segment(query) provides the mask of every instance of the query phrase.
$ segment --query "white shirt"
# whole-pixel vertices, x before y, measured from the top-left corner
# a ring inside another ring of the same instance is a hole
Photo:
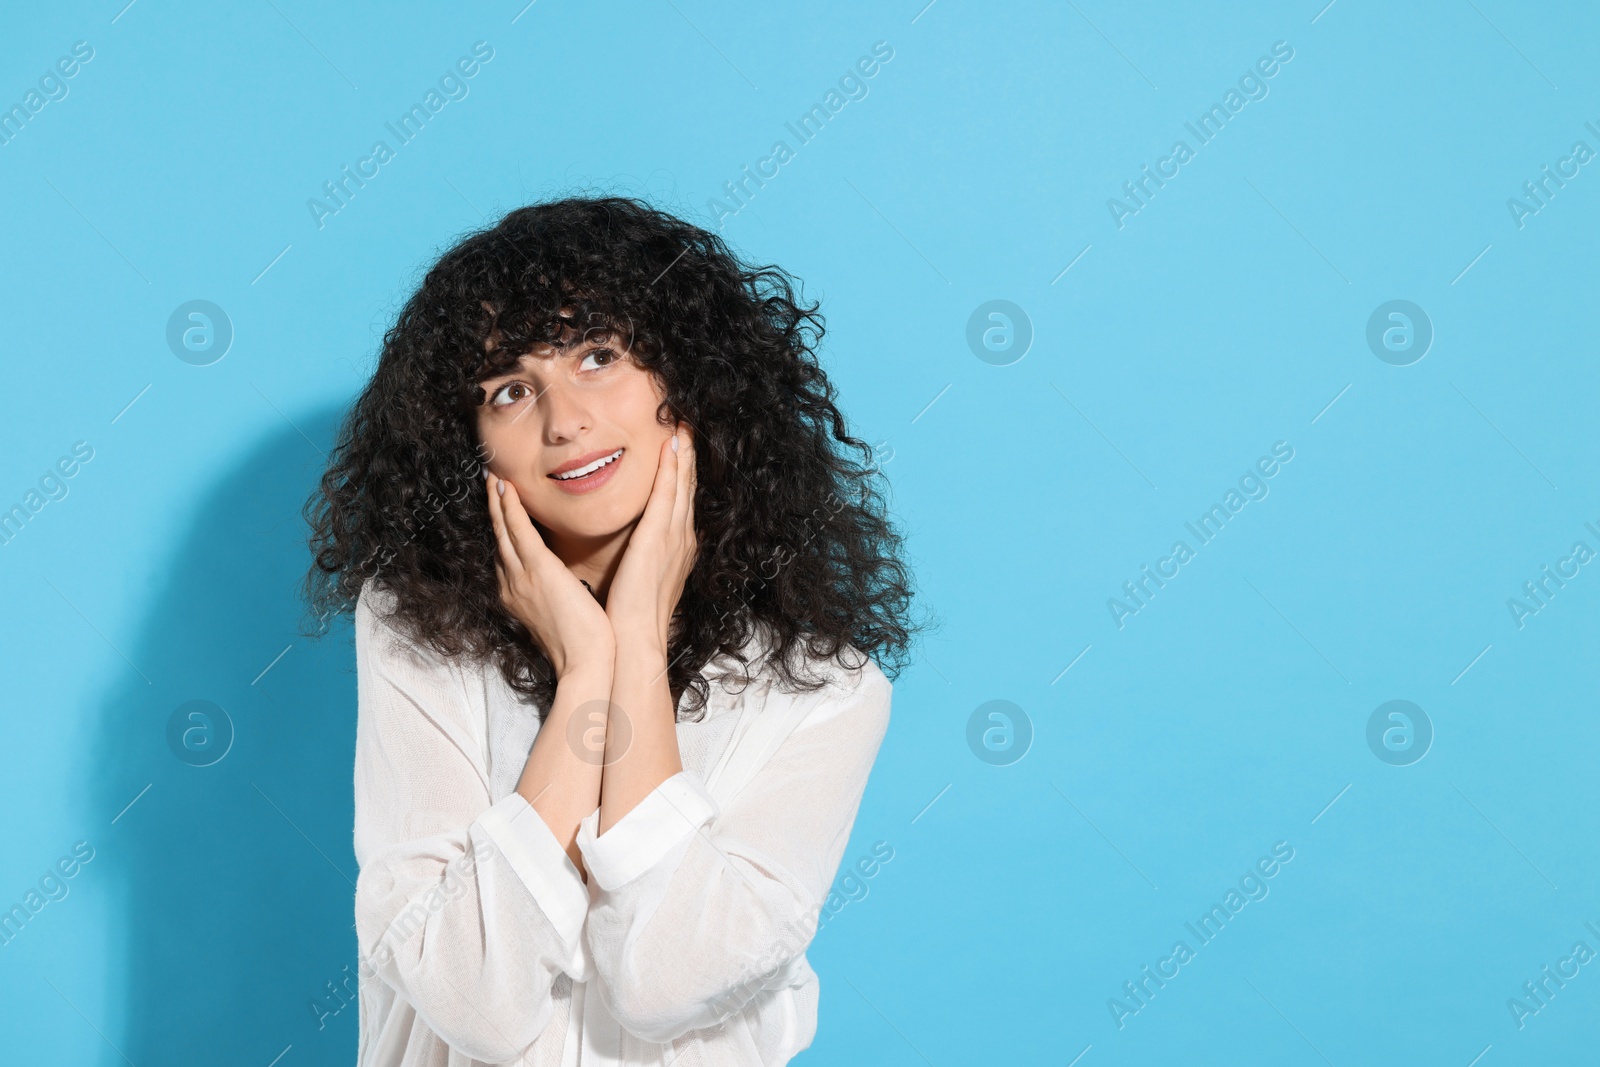
[[[816,1030],[818,982],[804,955],[840,860],[889,717],[891,683],[868,657],[847,648],[851,671],[831,661],[812,665],[829,683],[813,693],[782,691],[765,668],[744,688],[724,673],[738,663],[719,656],[704,670],[711,691],[702,721],[675,725],[683,767],[599,837],[597,809],[582,822],[576,839],[590,877],[587,884],[545,822],[514,789],[540,725],[536,709],[520,701],[495,667],[445,659],[408,641],[383,618],[395,600],[368,581],[353,613],[358,671],[354,849],[360,869],[354,902],[360,957],[358,1067],[457,1067],[509,1063],[538,1067],[781,1065],[810,1044]]]

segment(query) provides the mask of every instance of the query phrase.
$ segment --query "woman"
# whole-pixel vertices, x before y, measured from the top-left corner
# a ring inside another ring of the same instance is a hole
[[[354,830],[362,1067],[440,1065],[783,1064],[812,1041],[819,982],[804,958],[888,721],[891,682],[907,655],[910,582],[883,505],[874,450],[849,434],[813,352],[824,327],[778,268],[745,269],[716,236],[632,199],[572,199],[519,209],[445,253],[387,333],[376,371],[342,428],[332,462],[306,512],[313,529],[309,601],[322,616],[353,609],[358,671]]]

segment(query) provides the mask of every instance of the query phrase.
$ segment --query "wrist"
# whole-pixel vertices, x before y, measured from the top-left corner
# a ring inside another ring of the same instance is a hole
[[[659,632],[647,627],[621,630],[617,631],[613,660],[615,664],[638,664],[653,665],[660,669],[665,669],[667,660],[667,642]]]
[[[652,611],[626,611],[610,618],[613,639],[615,644],[620,647],[625,644],[634,647],[644,644],[656,644],[665,645],[664,635],[656,617],[657,613]]]
[[[603,683],[608,686],[614,669],[615,659],[614,648],[609,646],[603,650],[572,659],[556,671],[557,685],[570,680],[595,684]]]

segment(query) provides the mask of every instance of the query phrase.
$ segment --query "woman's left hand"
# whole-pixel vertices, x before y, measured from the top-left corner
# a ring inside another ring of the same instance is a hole
[[[694,446],[688,424],[680,423],[676,431],[677,451],[673,451],[671,438],[662,444],[654,483],[643,513],[632,533],[607,595],[606,610],[619,644],[641,644],[665,656],[671,619],[695,561],[698,543],[694,527],[694,500],[696,473]]]

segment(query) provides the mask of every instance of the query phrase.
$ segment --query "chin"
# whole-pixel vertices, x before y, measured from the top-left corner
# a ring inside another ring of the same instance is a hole
[[[636,507],[629,507],[613,501],[586,501],[580,500],[562,499],[555,502],[555,507],[538,519],[540,524],[562,538],[588,540],[603,539],[613,536],[633,525],[643,515],[643,502]]]

